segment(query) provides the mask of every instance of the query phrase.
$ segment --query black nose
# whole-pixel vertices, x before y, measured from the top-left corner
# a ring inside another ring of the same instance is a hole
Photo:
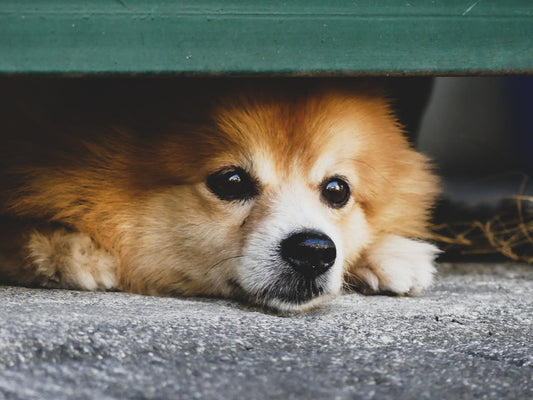
[[[285,239],[281,243],[281,256],[286,261],[298,272],[308,278],[314,278],[324,273],[334,264],[336,257],[336,248],[331,238],[324,234],[313,231],[303,231],[294,234]]]

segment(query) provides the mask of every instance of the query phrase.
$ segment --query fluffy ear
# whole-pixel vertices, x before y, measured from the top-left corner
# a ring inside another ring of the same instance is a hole
[[[359,179],[359,183],[355,196],[364,208],[366,218],[373,231],[375,238],[385,233],[414,238],[429,238],[428,228],[430,212],[437,197],[440,192],[440,180],[433,172],[433,167],[427,157],[413,149],[404,135],[402,128],[397,122],[388,105],[381,105],[381,115],[374,115],[372,124],[362,137],[363,141],[361,154],[354,164]]]
[[[401,295],[417,295],[432,284],[435,271],[434,260],[439,252],[438,248],[426,242],[406,238],[394,235],[388,235],[378,240],[368,248],[360,262],[349,267],[347,275],[347,282],[359,288],[364,293],[369,294],[383,292],[389,292]]]

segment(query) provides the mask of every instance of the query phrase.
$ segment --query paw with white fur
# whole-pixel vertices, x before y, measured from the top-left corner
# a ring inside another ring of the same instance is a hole
[[[359,287],[362,292],[366,294],[385,292],[390,292],[401,295],[418,295],[425,289],[431,286],[435,272],[434,260],[439,252],[438,248],[433,245],[423,241],[410,239],[394,235],[390,235],[380,240],[367,250],[364,261],[351,269],[347,274],[349,283]]]
[[[116,288],[117,284],[116,271],[116,259],[108,252],[96,244],[88,235],[78,232],[69,232],[65,230],[59,229],[49,233],[41,233],[36,231],[31,234],[26,247],[29,254],[28,260],[30,264],[25,267],[35,276],[35,281],[44,287],[90,290],[108,290]]]

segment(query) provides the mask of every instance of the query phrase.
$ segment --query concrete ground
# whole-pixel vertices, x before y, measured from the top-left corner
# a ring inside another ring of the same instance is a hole
[[[432,291],[419,298],[366,297],[356,294],[341,296],[326,307],[311,313],[281,317],[223,300],[158,298],[118,293],[96,293],[0,287],[0,399],[271,399],[529,399],[533,398],[533,266],[471,265],[442,265],[440,278]]]

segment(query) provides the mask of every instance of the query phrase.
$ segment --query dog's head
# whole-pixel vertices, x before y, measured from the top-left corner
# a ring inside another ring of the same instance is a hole
[[[432,176],[426,170],[425,159],[409,147],[383,95],[369,90],[316,87],[299,91],[265,89],[260,93],[248,91],[226,98],[214,108],[209,120],[194,126],[181,126],[178,132],[161,139],[156,150],[159,174],[172,177],[178,184],[153,192],[138,211],[139,227],[130,241],[136,255],[130,261],[137,266],[127,273],[141,273],[140,279],[161,293],[199,294],[242,297],[280,310],[306,309],[341,291],[347,267],[359,259],[367,246],[381,234],[388,232],[417,237],[424,231],[427,207],[434,191]]]

